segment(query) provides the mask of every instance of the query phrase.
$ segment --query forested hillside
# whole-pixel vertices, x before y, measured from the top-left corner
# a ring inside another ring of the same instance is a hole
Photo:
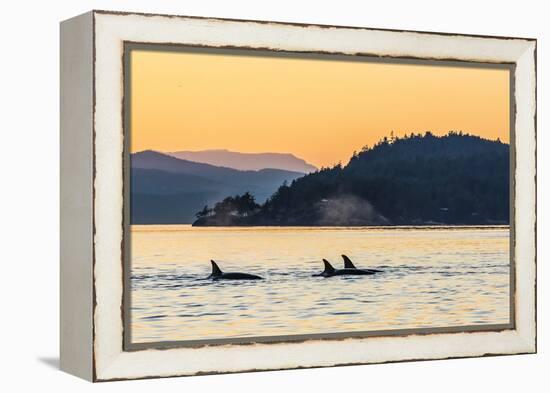
[[[352,156],[348,164],[325,168],[282,185],[264,204],[248,203],[250,210],[237,209],[232,206],[236,200],[242,201],[242,196],[226,198],[212,209],[207,207],[197,214],[198,219],[194,225],[411,225],[438,224],[507,224],[509,220],[509,145],[458,132],[451,132],[444,136],[436,136],[428,132],[423,135],[412,135],[401,138],[385,138],[372,147],[367,146]]]

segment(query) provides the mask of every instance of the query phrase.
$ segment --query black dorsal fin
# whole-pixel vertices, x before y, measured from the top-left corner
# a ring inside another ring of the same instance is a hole
[[[324,265],[324,272],[322,273],[326,273],[330,274],[334,272],[335,270],[331,264],[330,263],[330,262],[325,259],[323,259]]]
[[[211,278],[212,277],[218,277],[222,275],[222,271],[221,270],[217,264],[214,260],[211,260],[212,268]]]
[[[342,257],[344,261],[344,268],[349,269],[356,269],[355,265],[353,263],[348,256],[344,255],[342,255]]]

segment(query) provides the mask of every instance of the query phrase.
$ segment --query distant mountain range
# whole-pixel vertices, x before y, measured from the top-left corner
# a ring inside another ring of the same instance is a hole
[[[240,170],[232,169],[228,165],[218,166],[178,158],[159,152],[149,150],[132,154],[130,171],[131,201],[130,207],[132,224],[179,224],[192,223],[195,219],[194,214],[207,204],[216,203],[228,195],[241,194],[248,191],[254,196],[258,202],[262,203],[271,195],[285,182],[291,182],[305,174],[301,172],[269,168],[258,170]],[[258,166],[261,161],[257,159]]]
[[[199,163],[204,163],[222,167],[226,167],[244,171],[251,170],[256,171],[269,168],[304,173],[310,173],[316,171],[316,167],[297,157],[288,153],[243,153],[226,150],[206,150],[202,151],[184,151],[165,153],[174,157]]]

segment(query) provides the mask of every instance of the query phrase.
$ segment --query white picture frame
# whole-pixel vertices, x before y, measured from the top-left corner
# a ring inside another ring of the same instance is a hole
[[[61,23],[61,332],[61,369],[90,381],[98,381],[315,367],[530,353],[536,352],[536,42],[532,39],[313,25],[99,11],[92,11]],[[289,341],[180,347],[127,349],[124,339],[124,249],[124,53],[125,43],[193,46],[376,57],[377,58],[506,64],[513,68],[513,137],[510,141],[513,156],[512,175],[512,198],[513,321],[509,327],[489,331],[409,332],[405,334],[323,338]]]

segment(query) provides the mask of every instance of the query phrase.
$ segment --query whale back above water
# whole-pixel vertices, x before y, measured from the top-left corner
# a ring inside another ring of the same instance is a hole
[[[323,259],[324,265],[324,271],[320,274],[315,276],[330,277],[334,276],[355,275],[372,275],[376,273],[373,271],[361,269],[353,268],[336,269],[332,266],[328,260]]]
[[[343,254],[341,255],[344,261],[344,268],[347,269],[357,269],[349,257]],[[374,273],[378,273],[382,272],[382,270],[372,269],[358,269],[361,270],[368,271]]]
[[[237,272],[231,272],[225,273],[222,271],[214,260],[211,260],[212,268],[212,273],[208,277],[209,279],[218,280],[222,279],[227,280],[254,280],[263,279],[262,277],[252,274]]]

